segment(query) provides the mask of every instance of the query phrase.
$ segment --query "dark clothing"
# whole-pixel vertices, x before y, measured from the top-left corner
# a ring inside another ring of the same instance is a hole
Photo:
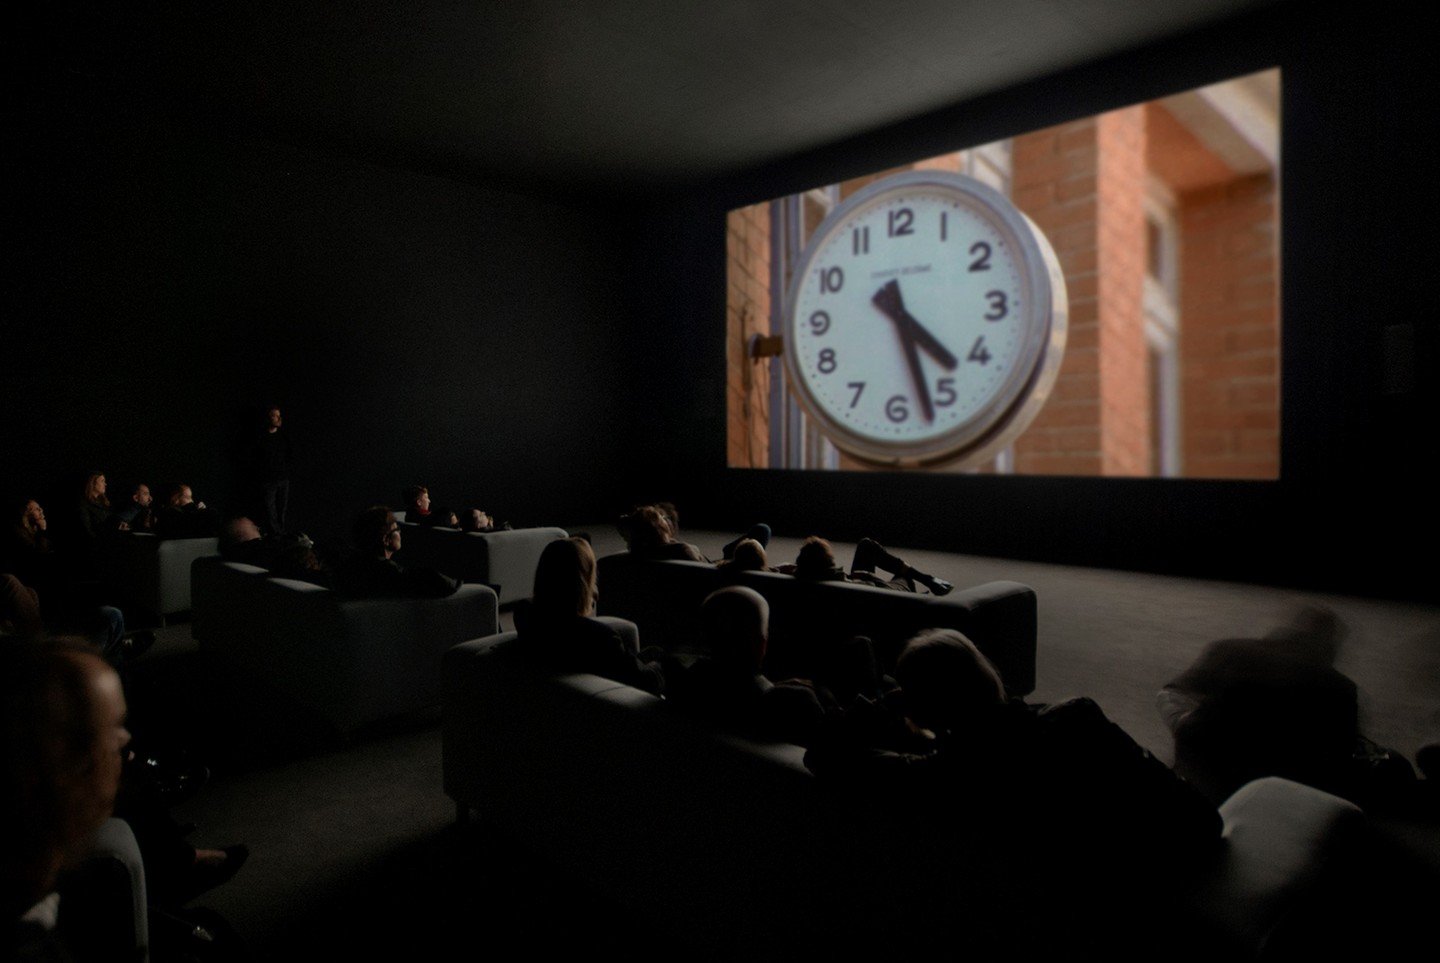
[[[38,600],[34,590],[26,586],[13,574],[0,572],[0,634],[11,634],[25,639],[40,635],[44,629]]]
[[[213,509],[200,507],[194,503],[184,506],[165,506],[156,513],[154,528],[155,534],[163,538],[189,538],[214,537],[219,529],[219,516]]]
[[[1214,806],[1117,726],[1090,699],[1076,699],[1053,706],[1031,706],[1019,701],[976,712],[964,731],[939,735],[925,754],[897,752],[845,733],[844,726],[828,727],[825,736],[806,754],[806,766],[826,780],[898,793],[911,814],[921,813],[967,832],[989,834],[1002,847],[1025,845],[1057,857],[1120,868],[1128,876],[1154,859],[1174,868],[1212,855],[1223,824]]]
[[[154,528],[156,519],[151,507],[142,506],[132,501],[123,507],[116,509],[113,513],[114,519],[127,525],[130,531],[149,531]]]
[[[691,544],[680,542],[668,542],[661,545],[652,547],[639,549],[631,548],[630,552],[637,557],[654,560],[683,560],[703,562],[707,561],[698,548]]]
[[[458,521],[451,522],[451,513],[447,510],[434,510],[423,514],[414,508],[407,508],[405,515],[405,522],[425,527],[436,527],[459,528]]]
[[[284,534],[286,528],[293,454],[288,432],[282,427],[274,431],[263,430],[256,440],[250,458],[250,466],[259,500],[264,509],[262,523],[268,534]]]
[[[773,683],[763,675],[702,657],[688,669],[669,680],[666,697],[680,708],[736,733],[761,741],[786,742],[807,746],[819,735],[825,716],[819,697],[812,687],[797,682]]]
[[[269,481],[262,483],[262,499],[265,512],[265,521],[269,534],[282,535],[286,533],[286,518],[288,510],[289,492],[289,480]]]
[[[393,559],[356,553],[338,571],[337,586],[342,593],[355,598],[396,597],[423,598],[438,598],[453,595],[462,583],[429,567],[404,567]]]
[[[288,435],[283,427],[273,431],[262,431],[256,444],[255,467],[259,481],[267,483],[289,481],[293,458],[293,453]]]
[[[591,673],[659,695],[665,690],[665,673],[659,664],[643,660],[631,650],[615,627],[597,619],[579,616],[557,619],[538,616],[528,605],[522,604],[516,611],[517,642],[516,651],[521,656],[550,673]]]

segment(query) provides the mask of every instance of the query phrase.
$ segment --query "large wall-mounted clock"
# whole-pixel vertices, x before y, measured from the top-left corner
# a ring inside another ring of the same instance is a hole
[[[1067,335],[1067,290],[1053,249],[1038,228],[1003,195],[972,178],[944,172],[912,170],[871,184],[844,201],[820,224],[796,266],[786,300],[784,366],[793,392],[815,423],[841,449],[866,463],[893,468],[951,463],[973,467],[992,457],[1026,428],[1046,401],[1059,369]]]

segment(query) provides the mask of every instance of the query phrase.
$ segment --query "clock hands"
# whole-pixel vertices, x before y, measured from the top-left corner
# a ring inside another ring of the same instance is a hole
[[[905,309],[898,282],[892,279],[880,288],[871,301],[894,322],[914,381],[922,412],[928,422],[934,422],[934,410],[918,349],[923,348],[948,370],[955,370],[959,360],[949,351]]]
[[[892,279],[883,286],[872,299],[876,306],[899,325],[910,328],[916,342],[947,370],[952,371],[958,367],[958,359],[927,329],[906,310],[900,291],[898,281]]]

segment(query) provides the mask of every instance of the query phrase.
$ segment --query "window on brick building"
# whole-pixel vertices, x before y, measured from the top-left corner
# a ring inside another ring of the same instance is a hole
[[[1149,398],[1150,473],[1155,476],[1176,477],[1182,473],[1179,341],[1179,230],[1173,197],[1163,183],[1151,182],[1147,193],[1145,207],[1147,264],[1143,295]]]

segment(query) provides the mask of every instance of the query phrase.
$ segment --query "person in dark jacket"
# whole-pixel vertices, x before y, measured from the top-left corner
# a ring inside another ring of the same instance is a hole
[[[290,483],[293,460],[293,451],[288,433],[284,430],[281,410],[277,405],[267,409],[264,425],[256,440],[252,460],[252,469],[256,475],[259,497],[265,509],[268,534],[285,534],[290,490]]]
[[[430,568],[401,566],[393,557],[401,549],[401,533],[393,512],[384,506],[372,506],[357,516],[352,529],[355,551],[338,572],[338,587],[342,593],[355,597],[404,597],[437,598],[455,594],[461,582]]]
[[[796,679],[775,684],[762,673],[768,638],[769,605],[759,593],[747,587],[729,586],[711,593],[701,605],[702,637],[706,654],[670,681],[666,696],[678,706],[723,727],[755,739],[809,745],[820,730],[825,713],[814,686]]]

